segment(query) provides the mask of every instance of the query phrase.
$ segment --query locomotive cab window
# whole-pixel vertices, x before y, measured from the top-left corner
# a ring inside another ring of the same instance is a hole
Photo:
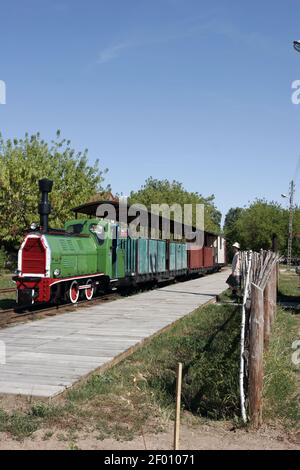
[[[69,226],[68,226],[66,230],[66,233],[71,234],[80,234],[82,232],[83,228],[83,224],[74,224]]]
[[[91,233],[93,233],[96,237],[99,244],[101,245],[104,243],[105,239],[105,231],[103,226],[98,224],[92,224],[89,229]]]

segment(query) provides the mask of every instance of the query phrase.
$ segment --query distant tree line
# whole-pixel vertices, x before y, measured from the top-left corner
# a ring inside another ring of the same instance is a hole
[[[220,232],[221,220],[221,214],[216,207],[214,201],[215,197],[213,194],[206,197],[197,192],[190,192],[183,187],[183,184],[175,180],[171,181],[165,180],[160,180],[150,177],[145,182],[143,186],[137,191],[132,191],[129,199],[131,204],[136,203],[144,204],[150,211],[151,204],[166,204],[170,206],[177,203],[184,209],[184,204],[192,204],[194,208],[196,204],[204,204],[204,222],[206,230],[214,232]],[[196,225],[196,215],[194,210],[193,215],[193,224]]]
[[[269,202],[263,199],[257,199],[247,207],[242,208],[238,207],[230,209],[225,218],[224,229],[224,233],[228,241],[229,255],[231,254],[231,246],[236,240],[241,244],[241,248],[247,250],[249,249],[259,251],[261,248],[266,250],[276,248],[282,255],[286,255],[287,251],[289,211],[274,201]],[[293,256],[300,256],[300,207],[295,207],[293,225]]]
[[[100,169],[98,159],[92,166],[89,162],[87,149],[80,153],[72,148],[70,141],[61,137],[61,132],[57,131],[55,140],[49,143],[42,139],[39,133],[29,136],[27,133],[23,139],[12,139],[4,140],[0,133],[0,245],[9,251],[16,249],[22,240],[24,232],[28,229],[32,222],[39,222],[39,216],[37,210],[39,199],[38,180],[45,177],[54,180],[54,185],[51,200],[52,209],[49,220],[52,227],[59,228],[63,226],[65,221],[73,217],[72,208],[89,201],[97,199],[99,194],[106,194],[110,189],[109,185],[103,186],[106,169]],[[207,230],[220,232],[221,214],[217,209],[214,202],[214,195],[205,197],[197,192],[188,192],[179,181],[159,180],[149,177],[138,191],[131,191],[129,203],[139,202],[150,208],[151,204],[191,204],[205,204],[205,225]]]
[[[56,138],[49,143],[43,140],[39,133],[30,136],[26,134],[24,139],[4,140],[0,133],[0,247],[4,246],[7,251],[17,247],[30,224],[39,220],[37,210],[39,195],[37,183],[40,178],[47,177],[54,180],[54,188],[51,196],[52,212],[50,216],[50,222],[53,227],[62,227],[67,219],[73,216],[71,208],[97,198],[97,194],[110,190],[109,186],[103,186],[106,169],[100,169],[98,159],[92,166],[88,160],[88,151],[79,152],[73,149],[70,141],[61,137],[60,131],[57,131]],[[229,254],[231,244],[236,241],[240,242],[242,249],[271,249],[276,241],[277,250],[285,256],[287,249],[289,211],[276,202],[257,199],[247,207],[231,208],[225,217],[224,234],[228,240]],[[204,196],[197,192],[188,191],[179,181],[161,180],[149,177],[138,191],[132,191],[128,203],[141,203],[150,209],[151,204],[183,204],[205,204],[205,230],[219,233],[221,229],[221,214],[215,204],[215,195]],[[300,207],[296,207],[294,213],[294,224],[293,254],[300,257]],[[1,263],[4,256],[2,250]]]

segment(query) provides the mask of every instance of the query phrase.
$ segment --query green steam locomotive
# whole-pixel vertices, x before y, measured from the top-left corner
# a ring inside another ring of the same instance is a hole
[[[49,229],[48,218],[51,208],[48,196],[52,189],[53,182],[44,178],[38,182],[42,197],[39,205],[40,225],[32,224],[31,229],[26,235],[18,253],[18,269],[14,278],[17,288],[17,303],[19,307],[48,303],[58,303],[64,300],[75,304],[82,297],[90,301],[96,293],[107,291],[107,289],[141,285],[145,283],[153,283],[216,271],[225,263],[225,242],[218,235],[211,239],[210,246],[204,246],[190,252],[186,243],[148,238],[131,238],[126,230],[122,229],[118,223],[103,219],[86,217],[67,221],[63,230]]]

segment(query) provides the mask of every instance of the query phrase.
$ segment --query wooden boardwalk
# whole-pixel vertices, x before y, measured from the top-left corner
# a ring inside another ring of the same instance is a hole
[[[6,364],[0,366],[0,394],[9,394],[51,398],[63,392],[75,383],[95,370],[105,366],[126,351],[195,309],[213,299],[226,288],[225,280],[228,276],[228,270],[218,273],[125,298],[106,304],[95,305],[87,309],[81,308],[69,313],[19,325],[0,330],[0,339],[6,347]]]

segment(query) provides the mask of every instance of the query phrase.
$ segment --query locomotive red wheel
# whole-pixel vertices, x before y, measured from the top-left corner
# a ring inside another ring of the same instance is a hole
[[[91,300],[94,294],[94,289],[93,284],[91,279],[89,279],[86,284],[87,285],[91,286],[90,287],[85,289],[85,296],[87,300]]]
[[[69,296],[71,303],[75,304],[76,303],[77,303],[79,296],[79,287],[77,282],[75,281],[73,281],[70,286],[69,292]]]

